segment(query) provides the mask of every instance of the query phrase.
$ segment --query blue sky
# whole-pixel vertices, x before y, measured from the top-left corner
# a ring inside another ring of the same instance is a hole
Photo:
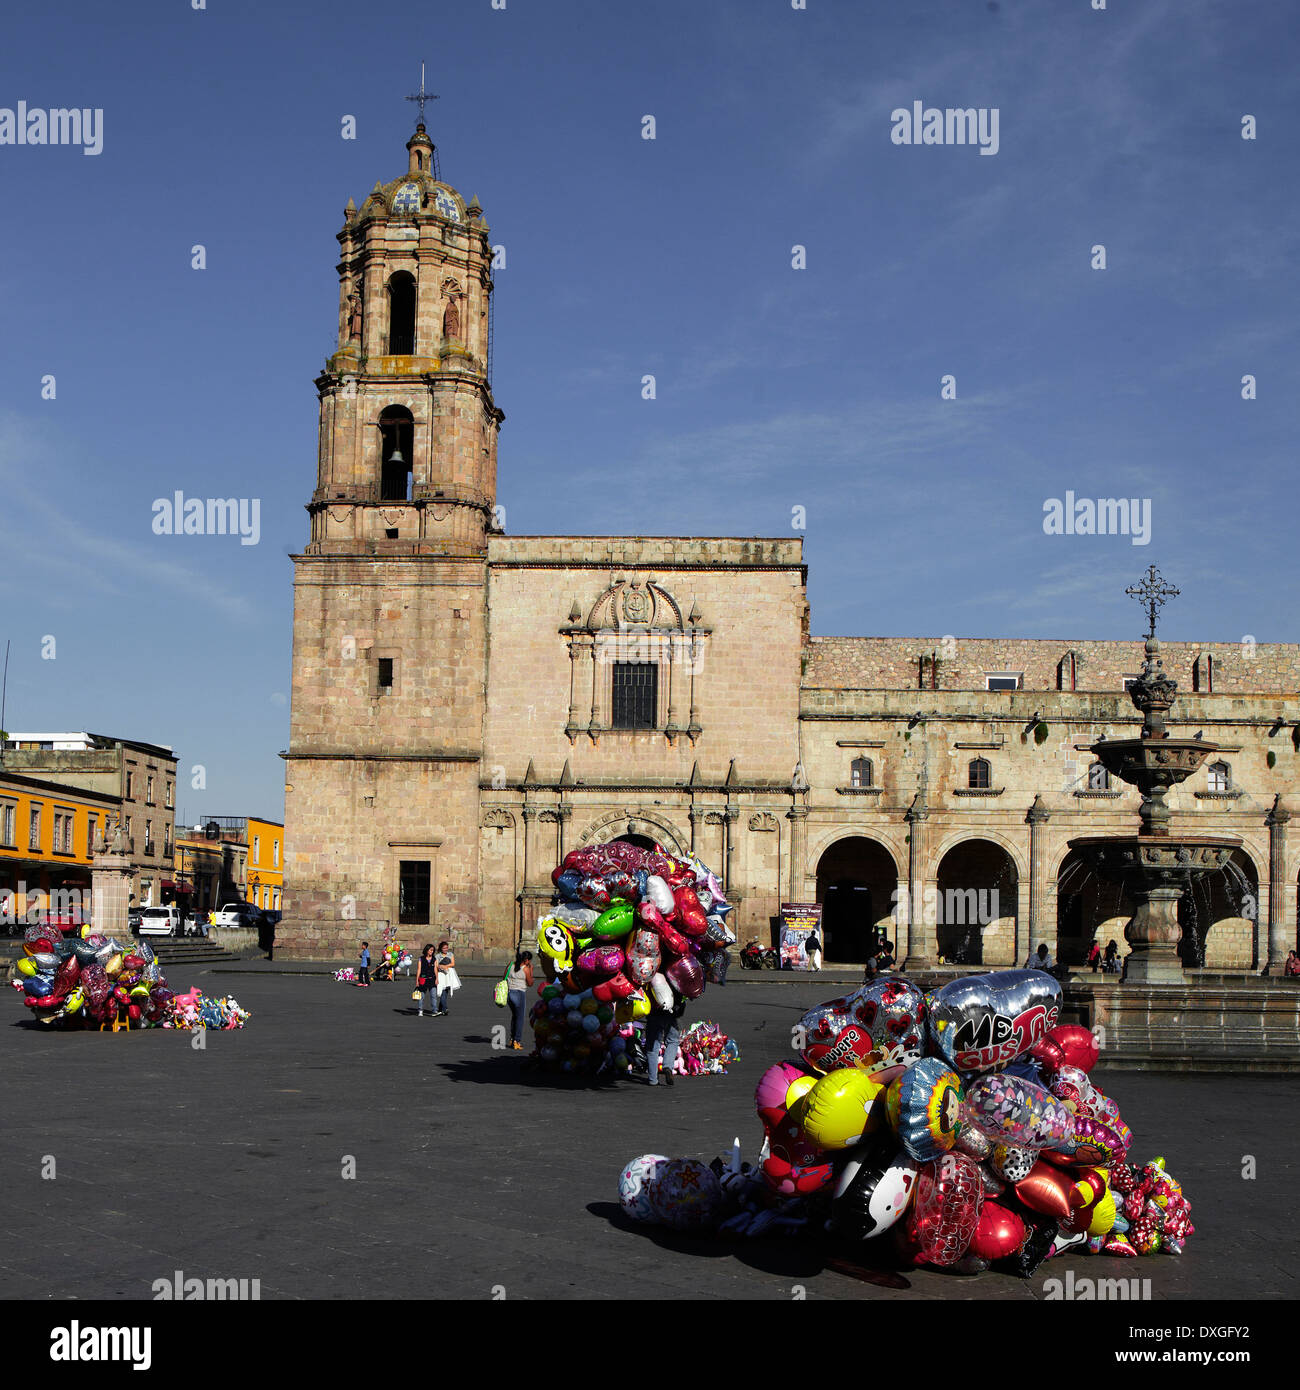
[[[403,172],[421,58],[439,98],[427,118],[448,182],[480,201],[508,264],[497,276],[494,388],[505,412],[498,485],[509,532],[804,535],[815,634],[1123,637],[1141,634],[1141,613],[1121,592],[1153,562],[1183,590],[1161,630],[1172,639],[1294,641],[1297,400],[1297,43],[1291,6],[1270,1],[1032,0],[872,0],[638,0],[536,0],[244,5],[157,0],[125,7],[78,3],[6,15],[0,106],[103,108],[104,152],[1,145],[3,333],[0,337],[0,505],[11,728],[92,728],[177,746],[183,814],[280,813],[288,716],[292,565],[315,475],[316,377],[333,345],[342,205]],[[152,534],[152,500],[174,493],[261,498],[261,542]],[[1075,496],[1150,498],[1153,539],[1044,535],[1043,502]],[[998,108],[999,150],[892,144],[890,112],[925,106]],[[207,791],[189,789],[192,765],[207,768]],[[189,268],[193,244],[206,247],[207,269]],[[1258,119],[1258,139],[1240,138],[1244,114]],[[657,399],[641,399],[643,374],[656,375]]]

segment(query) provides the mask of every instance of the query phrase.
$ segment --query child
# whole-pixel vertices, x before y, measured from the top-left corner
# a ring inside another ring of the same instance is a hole
[[[358,987],[369,987],[370,983],[369,971],[370,961],[369,941],[363,941],[360,959],[360,970],[357,982]]]

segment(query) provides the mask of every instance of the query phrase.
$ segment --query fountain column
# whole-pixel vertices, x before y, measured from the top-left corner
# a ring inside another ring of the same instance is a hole
[[[923,793],[919,791],[904,816],[909,828],[909,871],[908,875],[909,951],[905,969],[937,964],[938,954],[936,929],[933,914],[926,911],[925,844],[928,812]]]
[[[1267,933],[1267,965],[1280,971],[1290,948],[1288,942],[1292,939],[1285,867],[1286,859],[1286,827],[1291,817],[1279,792],[1265,820],[1270,833],[1268,922]]]
[[[1030,834],[1029,866],[1030,870],[1028,941],[1023,941],[1024,928],[1018,918],[1015,947],[1015,964],[1025,960],[1045,938],[1047,888],[1045,874],[1045,827],[1050,819],[1050,813],[1043,804],[1041,794],[1037,794],[1026,816]],[[1054,945],[1059,949],[1059,942],[1051,942],[1048,949]]]

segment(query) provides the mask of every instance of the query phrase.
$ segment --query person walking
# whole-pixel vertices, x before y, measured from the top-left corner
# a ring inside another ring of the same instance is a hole
[[[511,1050],[522,1050],[522,1036],[527,1007],[527,991],[533,986],[532,951],[516,952],[514,965],[507,975],[507,1000],[511,1015]]]
[[[1118,944],[1113,938],[1108,944],[1105,950],[1102,968],[1104,973],[1119,974],[1120,966],[1118,956]]]
[[[1094,937],[1087,956],[1087,967],[1095,973],[1101,970],[1102,950],[1099,941]]]
[[[435,947],[430,943],[426,943],[421,952],[417,966],[417,988],[420,993],[419,1005],[417,1011],[418,1016],[423,1016],[427,1005],[430,1017],[434,1016],[436,1009],[434,994],[436,989],[437,975],[436,963],[434,957]]]
[[[449,1012],[449,1006],[452,994],[459,985],[459,978],[455,969],[455,958],[448,941],[444,940],[438,943],[436,960],[437,1002],[437,1016],[446,1016]]]
[[[805,947],[810,969],[814,971],[820,971],[822,967],[822,957],[821,942],[815,930],[806,940]]]
[[[671,1009],[666,1009],[654,1000],[646,1022],[645,1047],[647,1062],[647,1084],[655,1087],[658,1083],[661,1057],[665,1085],[674,1086],[673,1068],[678,1054],[682,1031],[680,1021],[685,1012],[687,1000],[678,994]]]
[[[356,982],[358,987],[369,987],[371,982],[369,973],[370,961],[370,953],[368,940],[361,943],[361,948],[358,978]]]

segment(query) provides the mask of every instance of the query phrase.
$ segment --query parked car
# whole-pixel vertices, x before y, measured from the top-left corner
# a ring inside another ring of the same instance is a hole
[[[168,906],[148,907],[142,909],[139,924],[136,929],[140,935],[156,935],[177,936],[181,935],[181,921],[179,909],[173,905]]]
[[[260,910],[249,902],[236,902],[223,905],[215,914],[213,925],[220,927],[256,927],[260,916]]]
[[[127,919],[128,929],[132,932],[138,933],[140,928],[143,909],[136,907],[128,909]]]

